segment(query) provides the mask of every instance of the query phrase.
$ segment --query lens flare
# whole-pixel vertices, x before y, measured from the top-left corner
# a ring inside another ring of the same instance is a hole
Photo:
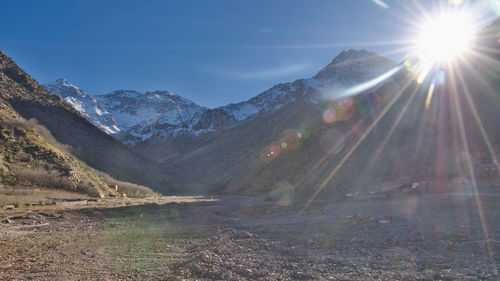
[[[335,110],[331,108],[328,108],[323,114],[323,120],[324,122],[329,124],[335,122]]]
[[[418,75],[416,80],[418,84],[422,84],[425,80],[425,79],[431,72],[435,65],[435,61],[426,59],[424,57],[420,63],[420,65],[417,71]]]
[[[270,195],[277,203],[278,204],[284,206],[288,206],[293,202],[295,195],[295,190],[294,186],[289,183],[285,181],[280,181],[282,182],[277,183],[273,188]]]
[[[438,83],[436,84],[441,85],[445,83],[446,73],[444,69],[441,69],[436,72],[434,80],[434,83]]]
[[[431,100],[432,98],[433,93],[435,88],[435,84],[433,83],[432,83],[429,89],[428,95],[427,96],[425,108],[428,109],[429,109]]]
[[[267,146],[261,151],[260,155],[260,159],[265,162],[270,162],[279,156],[287,152],[293,151],[299,148],[301,144],[301,140],[303,136],[302,132],[297,131],[292,129],[287,129],[281,134],[280,139]]]
[[[379,6],[383,8],[384,8],[388,9],[389,7],[389,5],[382,0],[372,0],[372,2],[373,2]]]

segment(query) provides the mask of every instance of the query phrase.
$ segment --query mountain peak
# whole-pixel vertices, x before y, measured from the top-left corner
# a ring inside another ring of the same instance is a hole
[[[332,60],[329,64],[319,71],[315,78],[324,80],[328,80],[340,82],[347,80],[359,80],[358,82],[371,77],[371,74],[378,74],[383,73],[397,64],[395,62],[387,58],[379,56],[375,53],[364,50],[358,50],[350,49],[346,51],[343,51]]]
[[[70,95],[73,96],[80,96],[85,97],[86,95],[83,91],[69,81],[65,78],[60,78],[56,80],[43,85],[42,86],[50,92],[51,92],[63,98]]]
[[[343,51],[332,60],[331,64],[335,63],[339,63],[368,58],[372,57],[377,56],[376,54],[363,49],[361,50],[350,49],[346,51]]]
[[[54,82],[58,84],[65,84],[70,82],[65,78],[58,78],[60,79],[56,79]]]
[[[49,86],[56,87],[62,88],[60,87],[72,88],[76,90],[81,90],[73,84],[68,80],[65,78],[60,78],[54,81],[50,82],[49,82],[45,85]]]

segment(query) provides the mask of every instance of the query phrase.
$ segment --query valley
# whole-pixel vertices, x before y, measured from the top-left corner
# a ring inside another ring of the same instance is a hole
[[[500,255],[500,208],[497,203],[498,188],[480,189],[476,197],[470,193],[423,194],[418,196],[401,193],[389,198],[353,199],[315,204],[297,215],[298,205],[283,205],[282,201],[268,197],[225,196],[214,198],[169,198],[154,200],[135,206],[107,206],[60,210],[18,210],[15,215],[6,211],[1,212],[0,237],[0,279],[73,280],[87,279],[100,280],[297,280],[430,280],[497,280]],[[485,225],[481,225],[480,216],[484,216]],[[483,226],[489,233],[485,238]]]
[[[68,32],[43,37],[30,57],[22,51],[33,43],[18,43],[18,33],[13,38],[12,59],[9,52],[0,49],[0,280],[500,280],[500,254],[500,13],[482,18],[475,26],[467,25],[468,17],[456,11],[470,7],[461,1],[447,1],[448,9],[419,27],[424,34],[413,47],[407,41],[373,42],[366,33],[367,44],[350,44],[360,49],[344,48],[340,31],[334,45],[313,43],[326,41],[324,27],[307,30],[307,36],[319,36],[308,45],[298,44],[297,29],[278,30],[247,25],[244,30],[257,30],[255,37],[235,30],[219,32],[225,36],[241,35],[238,46],[224,40],[217,46],[206,45],[217,34],[203,33],[200,42],[188,36],[193,32],[230,26],[247,8],[237,1],[223,8],[232,19],[219,26],[196,21],[211,12],[203,10],[195,17],[178,18],[161,14],[176,5],[166,2],[142,5],[123,2],[100,20],[123,32],[109,32],[92,44],[85,41],[102,29],[71,15],[81,29],[95,27],[87,34],[77,28]],[[169,32],[184,24],[196,26],[160,45],[164,30],[154,34],[157,41],[131,40],[129,33],[143,29],[127,13],[162,21],[146,30],[168,23]],[[295,44],[251,43],[254,38],[273,37],[292,33]],[[333,17],[329,12],[324,19],[344,20],[342,31],[350,31],[355,18]],[[192,101],[223,97],[226,102],[210,107]],[[280,10],[267,16],[289,24],[291,19]],[[61,78],[41,85],[35,77],[72,77],[76,82]],[[377,8],[392,11],[384,1],[363,1]],[[41,67],[44,51],[53,50],[53,60]],[[88,92],[82,88],[89,85],[106,91]],[[316,52],[330,56],[319,65]],[[406,47],[391,53],[386,44]],[[405,3],[398,14],[399,21],[408,10]],[[192,97],[167,90],[170,85]],[[382,52],[378,53],[362,49],[366,45]],[[61,27],[59,16],[42,20],[57,20],[56,26]],[[252,96],[247,95],[248,89],[259,89]],[[247,53],[268,61],[255,61]],[[64,42],[74,37],[79,39],[72,44]],[[129,4],[138,8],[122,11]]]

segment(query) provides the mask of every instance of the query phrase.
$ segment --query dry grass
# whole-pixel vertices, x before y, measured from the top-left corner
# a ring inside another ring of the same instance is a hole
[[[13,205],[17,207],[21,206],[32,205],[40,205],[51,204],[56,201],[63,200],[70,200],[85,199],[89,198],[87,195],[79,193],[63,190],[44,188],[35,188],[19,186],[0,186],[0,206]]]
[[[33,186],[58,189],[75,190],[69,178],[65,176],[60,172],[56,170],[46,170],[38,168],[31,169],[29,168],[17,167],[15,174],[18,179],[19,180]]]
[[[123,194],[124,193],[129,197],[155,197],[159,195],[159,194],[155,192],[148,187],[123,181],[117,180],[108,175],[104,173],[99,173],[101,178],[112,188],[117,188],[117,191]]]
[[[17,127],[21,127],[27,129],[33,129],[41,136],[42,136],[45,141],[51,145],[66,153],[70,153],[72,151],[72,147],[68,145],[63,144],[57,141],[50,131],[42,125],[40,125],[36,119],[32,118],[28,120],[20,120],[3,122],[2,124],[7,127],[13,128]]]
[[[101,197],[106,195],[113,196],[124,195],[128,197],[154,197],[159,195],[145,186],[117,180],[107,174],[97,171],[86,164],[71,158],[71,147],[61,144],[54,138],[49,130],[40,124],[34,119],[28,120],[19,120],[3,122],[0,126],[5,132],[4,140],[5,148],[0,156],[4,155],[10,165],[6,167],[0,165],[1,173],[1,183],[11,186],[21,186],[35,188],[55,189],[81,193],[94,197]],[[38,201],[35,197],[27,201]],[[12,196],[9,200],[13,200]]]

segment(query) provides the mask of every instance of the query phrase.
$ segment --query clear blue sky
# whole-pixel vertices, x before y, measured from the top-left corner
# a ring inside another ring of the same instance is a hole
[[[152,90],[161,89],[169,90],[205,106],[212,107],[248,99],[278,83],[312,76],[342,50],[350,48],[372,50],[399,61],[405,54],[393,51],[403,46],[394,42],[408,39],[409,19],[416,16],[405,0],[313,0],[303,1],[281,0],[198,0],[160,0],[144,1],[70,0],[32,1],[2,1],[2,26],[0,30],[0,48],[40,82],[45,83],[64,76],[89,94],[102,94],[118,89]],[[435,1],[420,1],[426,9]]]

